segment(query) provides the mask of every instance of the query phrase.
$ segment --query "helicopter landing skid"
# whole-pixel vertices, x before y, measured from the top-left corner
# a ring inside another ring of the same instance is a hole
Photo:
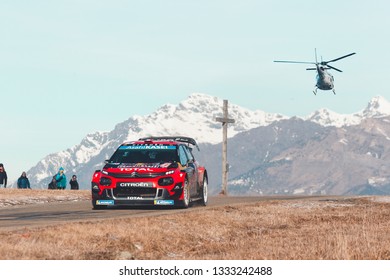
[[[313,91],[314,95],[318,94],[317,93],[317,86]],[[335,96],[336,94],[336,93],[334,89],[332,89],[332,90],[334,94]]]

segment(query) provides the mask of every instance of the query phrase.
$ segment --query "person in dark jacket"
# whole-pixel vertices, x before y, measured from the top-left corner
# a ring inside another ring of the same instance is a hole
[[[75,175],[74,174],[69,182],[70,186],[71,186],[71,190],[77,190],[79,189],[79,185],[77,180],[77,176]]]
[[[2,163],[0,163],[0,188],[4,186],[5,189],[7,185],[7,174]]]
[[[56,178],[55,180],[56,175],[54,175],[51,182],[48,184],[48,189],[57,189],[57,183]]]
[[[22,172],[22,174],[17,181],[17,188],[20,189],[31,189],[29,180],[26,175],[26,172]]]

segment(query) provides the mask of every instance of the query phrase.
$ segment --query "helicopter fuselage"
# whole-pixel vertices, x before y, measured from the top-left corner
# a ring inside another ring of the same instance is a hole
[[[306,70],[317,70],[317,78],[316,76],[317,81],[315,86],[314,93],[316,96],[317,89],[324,90],[332,90],[334,94],[336,94],[334,88],[334,79],[331,74],[327,72],[328,69],[332,69],[342,73],[341,70],[328,64],[345,58],[356,54],[355,52],[327,61],[318,62],[316,48],[315,50],[315,58],[316,58],[315,62],[299,61],[280,60],[276,60],[273,62],[286,63],[311,64],[315,65],[315,67],[306,68]]]
[[[316,87],[321,90],[333,90],[334,88],[334,77],[323,68],[325,67],[319,66],[317,64],[317,75],[316,79],[317,79]]]

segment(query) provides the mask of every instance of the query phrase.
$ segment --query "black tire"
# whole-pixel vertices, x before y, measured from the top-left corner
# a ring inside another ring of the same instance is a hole
[[[203,181],[203,185],[201,189],[201,205],[206,206],[208,202],[208,181],[207,177],[204,177]]]
[[[187,178],[186,177],[183,188],[183,192],[184,196],[182,202],[182,208],[188,208],[190,204],[190,196],[189,183]]]

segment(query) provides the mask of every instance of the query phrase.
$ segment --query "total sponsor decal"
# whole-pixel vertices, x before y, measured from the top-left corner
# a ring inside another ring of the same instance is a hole
[[[174,200],[154,200],[154,205],[174,205]]]
[[[143,197],[127,197],[128,200],[143,200]]]
[[[96,203],[96,205],[114,205],[114,200],[97,200]]]
[[[120,166],[120,171],[129,172],[153,172],[156,170],[149,168],[129,168]],[[158,168],[158,167],[159,166],[155,167]]]

